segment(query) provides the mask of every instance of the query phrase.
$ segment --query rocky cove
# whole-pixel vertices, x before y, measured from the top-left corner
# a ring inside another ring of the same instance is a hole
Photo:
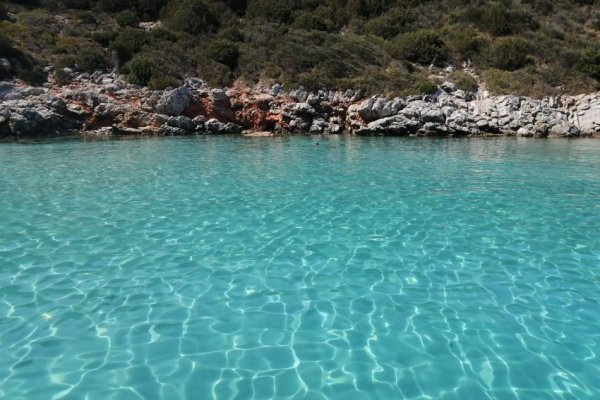
[[[182,87],[156,91],[128,84],[117,73],[78,74],[69,85],[61,87],[49,84],[43,87],[31,87],[16,81],[0,81],[0,139],[48,136],[83,135],[88,136],[146,135],[165,136],[204,134],[240,134],[261,135],[284,134],[338,134],[408,136],[470,136],[497,135],[535,137],[585,137],[600,136],[600,93],[575,96],[548,97],[539,99],[516,96],[490,96],[484,91],[466,93],[450,82],[444,82],[431,94],[390,99],[378,96],[366,97],[354,90],[309,92],[301,89],[287,91],[280,85],[247,87],[239,81],[229,89],[210,88],[201,79],[189,78]]]

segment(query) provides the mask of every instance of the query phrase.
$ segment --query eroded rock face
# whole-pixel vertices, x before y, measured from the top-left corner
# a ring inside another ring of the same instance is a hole
[[[0,137],[18,136],[35,136],[56,135],[78,129],[82,126],[82,115],[76,107],[71,107],[59,98],[44,92],[40,94],[36,91],[32,93],[27,91],[19,92],[18,90],[12,93],[19,93],[21,96],[14,96],[12,100],[1,100],[0,105]]]
[[[559,104],[566,104],[566,108],[569,113],[569,119],[579,130],[585,134],[595,134],[600,132],[600,94],[594,94],[592,95],[570,97],[565,97],[559,100],[558,99]]]
[[[357,111],[362,121],[357,123],[355,115],[351,123],[357,134],[388,135],[481,135],[492,134],[535,137],[573,137],[592,134],[600,130],[600,95],[568,100],[557,98],[537,100],[514,96],[485,97],[478,99],[466,95],[461,91],[449,84],[443,84],[438,93],[424,98],[408,97],[405,104],[390,118],[382,110],[383,100],[372,98],[366,100],[356,108],[348,111]],[[562,107],[562,104],[571,104],[570,108]]]
[[[351,133],[362,135],[440,135],[444,136],[505,135],[537,137],[576,137],[600,133],[600,94],[556,97],[537,100],[516,96],[490,96],[483,93],[466,93],[446,81],[431,95],[389,99],[378,96],[362,99],[361,93],[350,90],[309,92],[301,88],[286,92],[282,85],[247,88],[239,82],[229,89],[208,88],[202,80],[189,77],[183,87],[161,91],[154,91],[127,84],[118,75],[98,73],[74,75],[73,84],[59,88],[34,88],[15,82],[0,82],[0,137],[53,135],[82,130],[96,134],[145,135],[236,134],[244,131],[253,132],[328,134]]]

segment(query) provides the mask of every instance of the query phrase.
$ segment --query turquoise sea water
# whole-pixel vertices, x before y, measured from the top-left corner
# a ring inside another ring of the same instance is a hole
[[[577,140],[330,138],[315,146],[313,138],[202,138],[186,139],[0,144],[0,398],[13,400],[220,399],[600,399],[600,140]]]

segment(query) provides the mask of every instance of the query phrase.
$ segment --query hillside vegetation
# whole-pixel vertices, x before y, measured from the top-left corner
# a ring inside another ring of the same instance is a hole
[[[69,82],[71,71],[80,72],[117,68],[133,83],[158,88],[177,85],[187,76],[198,76],[212,84],[226,86],[238,78],[249,84],[279,82],[289,87],[355,89],[392,96],[430,91],[437,76],[450,65],[459,71],[466,62],[492,93],[529,95],[535,97],[566,93],[580,93],[598,90],[600,77],[600,7],[595,0],[510,0],[488,1],[466,0],[89,0],[24,0],[0,2],[0,80],[14,76],[32,83],[42,83],[53,70],[57,84]],[[470,73],[454,72],[449,77],[464,89],[472,89],[477,84]]]

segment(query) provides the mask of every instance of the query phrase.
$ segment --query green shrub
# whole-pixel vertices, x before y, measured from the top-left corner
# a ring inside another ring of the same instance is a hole
[[[47,77],[42,68],[37,64],[33,58],[16,47],[12,40],[0,32],[0,55],[5,58],[7,58],[10,64],[10,70],[0,70],[0,79],[6,79],[11,78],[14,76],[27,82],[35,85],[44,83]]]
[[[597,49],[585,49],[581,54],[580,58],[576,65],[576,70],[577,70],[597,80],[600,80],[600,51]]]
[[[553,12],[554,8],[554,3],[550,0],[534,0],[532,5],[534,9],[541,13],[543,15],[547,15]]]
[[[86,24],[95,24],[97,23],[96,18],[93,12],[89,11],[85,11],[81,10],[83,11],[77,11],[75,14],[81,23]]]
[[[54,54],[66,54],[74,49],[78,48],[81,39],[77,37],[69,36],[60,36],[56,40],[52,49]]]
[[[177,35],[167,29],[163,28],[156,28],[149,32],[151,37],[154,41],[163,41],[176,42],[178,39]]]
[[[106,70],[110,65],[109,56],[102,47],[96,43],[84,38],[72,36],[62,36],[57,39],[53,49],[56,54],[70,55],[67,57],[59,57],[64,67],[74,68],[81,71],[92,72],[98,70]],[[66,60],[72,60],[70,64],[65,64]]]
[[[175,31],[181,31],[193,34],[205,33],[215,31],[220,26],[220,22],[218,18],[210,8],[202,0],[170,0],[164,11],[164,20],[169,28]]]
[[[535,72],[524,69],[512,72],[504,71],[494,69],[490,69],[483,72],[482,76],[490,92],[495,95],[511,95],[517,93],[521,95],[537,98],[557,94],[556,89],[550,86],[538,77]]]
[[[272,21],[287,22],[289,21],[293,11],[297,8],[297,2],[294,0],[249,0],[246,11],[246,15],[251,18],[258,18]]]
[[[513,5],[508,2],[486,2],[482,7],[467,7],[464,13],[465,20],[473,23],[483,30],[497,36],[511,35],[532,29],[537,29],[539,24],[530,13]]]
[[[148,20],[153,20],[157,18],[160,14],[161,10],[166,6],[168,0],[137,0],[137,8],[139,15],[143,17]]]
[[[129,73],[128,78],[129,82],[137,85],[146,86],[155,73],[156,71],[156,65],[154,61],[149,57],[144,55],[137,55],[128,63],[128,67]]]
[[[478,59],[481,54],[486,50],[489,45],[489,41],[474,29],[463,25],[447,27],[444,33],[445,41],[454,60],[460,63],[469,59],[473,61]]]
[[[17,16],[17,21],[21,24],[29,26],[40,29],[50,27],[54,25],[54,18],[52,14],[48,11],[41,8],[38,8],[33,10],[19,13]]]
[[[505,38],[500,38],[493,43],[487,55],[488,64],[495,68],[509,71],[513,71],[521,68],[527,65],[529,61],[527,56],[530,49],[529,44],[523,39],[516,37],[509,37]]]
[[[110,62],[108,56],[104,50],[97,45],[91,43],[88,45],[80,48],[76,53],[76,63],[80,70],[88,72],[93,72],[99,70],[105,70],[110,67]]]
[[[228,28],[221,29],[219,33],[219,37],[222,38],[227,39],[233,42],[243,42],[244,40],[243,36],[239,29],[235,27],[228,27]]]
[[[294,20],[292,27],[300,29],[311,30],[316,30],[330,32],[334,31],[336,28],[335,22],[333,20],[333,12],[331,8],[321,6],[314,10],[310,10],[300,11]]]
[[[116,38],[118,34],[117,32],[101,31],[94,31],[96,32],[91,32],[89,35],[90,39],[104,47],[108,47],[112,41]]]
[[[110,45],[110,49],[116,52],[121,65],[130,60],[142,47],[146,42],[146,34],[143,30],[131,28],[126,28],[117,35]]]
[[[218,62],[227,66],[231,69],[233,69],[237,66],[239,55],[239,49],[237,44],[228,39],[221,38],[215,40],[208,45],[207,51],[210,58]]]
[[[396,2],[388,0],[347,0],[345,10],[348,15],[355,16],[359,16],[371,18],[380,15],[388,10]]]
[[[225,87],[230,85],[233,83],[234,79],[230,69],[226,66],[209,59],[203,59],[202,62],[198,62],[196,71],[196,75],[206,81],[209,85]]]
[[[308,72],[303,72],[294,77],[290,76],[286,76],[283,83],[293,87],[295,86],[302,87],[307,90],[312,91],[317,91],[323,89],[324,85],[321,77],[317,76],[312,73]]]
[[[458,64],[471,58],[480,75],[492,67],[495,88],[508,88],[522,94],[590,92],[600,86],[600,57],[595,34],[600,24],[595,7],[599,0],[554,1],[550,0],[451,0],[66,0],[0,0],[0,31],[9,41],[11,53],[2,52],[1,57],[9,59],[12,67],[3,69],[2,75],[25,76],[31,80],[44,80],[39,68],[68,55],[74,69],[92,70],[109,66],[111,56],[122,73],[131,73],[128,62],[142,54],[154,63],[155,71],[149,79],[137,70],[135,80],[159,87],[178,77],[197,74],[215,85],[227,84],[238,78],[253,82],[285,81],[289,86],[362,88],[370,93],[392,95],[417,93],[429,73],[412,63],[442,65],[446,63]],[[165,26],[146,33],[133,28],[138,20],[153,21],[159,18]],[[454,79],[461,87],[468,88],[475,84],[466,75]],[[17,14],[17,23],[7,16],[9,10]],[[503,75],[496,71],[515,71]],[[525,88],[530,83],[535,89]]]
[[[17,70],[17,77],[22,80],[30,84],[35,85],[41,85],[47,81],[47,74],[43,71],[43,67],[39,65],[34,65],[30,68],[22,69]]]
[[[414,13],[408,8],[396,8],[380,16],[369,20],[365,23],[364,28],[365,32],[387,39],[390,39],[405,31],[407,28],[415,19]]]
[[[352,72],[343,60],[337,59],[325,59],[317,64],[312,70],[303,72],[297,75],[289,74],[286,78],[284,82],[291,86],[302,86],[306,89],[314,91],[326,88],[329,89],[334,89],[340,86],[344,79],[350,76]]]
[[[71,82],[71,77],[69,73],[65,72],[65,68],[74,69],[76,65],[77,61],[75,56],[71,55],[61,55],[55,60],[54,67],[54,74],[55,82],[60,86],[66,85]]]
[[[98,8],[104,11],[112,12],[116,12],[132,8],[136,6],[136,0],[98,0],[97,3]]]
[[[124,28],[127,27],[138,27],[140,22],[138,16],[133,10],[129,9],[130,10],[125,10],[120,12],[115,16],[115,20],[118,24],[120,26]]]
[[[425,65],[433,64],[437,66],[443,66],[448,58],[448,48],[438,33],[432,30],[418,30],[416,31],[407,33],[400,36],[391,43],[390,51],[393,56],[399,59],[405,59],[412,62]]]

